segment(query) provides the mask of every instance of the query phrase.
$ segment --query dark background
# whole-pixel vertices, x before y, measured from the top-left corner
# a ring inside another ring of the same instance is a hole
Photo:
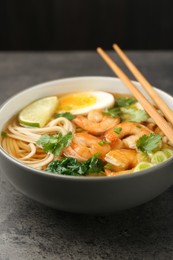
[[[119,43],[122,48],[129,49],[147,50],[152,49],[173,49],[173,0],[83,0],[0,0],[0,50],[94,50],[97,46],[101,46],[109,50],[114,42]]]

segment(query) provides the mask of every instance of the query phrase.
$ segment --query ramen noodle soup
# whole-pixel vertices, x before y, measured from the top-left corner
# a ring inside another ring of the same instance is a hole
[[[113,176],[125,174],[129,174],[149,168],[163,162],[173,155],[173,148],[171,144],[153,120],[149,116],[143,108],[134,97],[127,95],[115,94],[99,91],[65,94],[61,96],[54,96],[46,97],[29,104],[10,120],[4,129],[1,133],[1,144],[2,148],[18,161],[30,167],[44,171],[56,174],[76,176]]]

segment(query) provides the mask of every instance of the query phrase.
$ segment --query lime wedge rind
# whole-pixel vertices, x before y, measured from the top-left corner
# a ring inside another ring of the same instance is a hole
[[[40,124],[39,123],[27,122],[23,121],[19,119],[20,125],[24,126],[33,127],[40,127]]]

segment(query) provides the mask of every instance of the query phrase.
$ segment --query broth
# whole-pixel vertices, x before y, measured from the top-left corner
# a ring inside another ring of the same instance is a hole
[[[69,106],[64,107],[61,101],[61,110],[56,108],[44,126],[40,127],[28,127],[28,125],[21,124],[20,117],[20,113],[12,118],[1,133],[1,147],[5,150],[12,156],[24,164],[36,169],[51,172],[51,173],[78,176],[114,176],[124,174],[133,174],[133,172],[139,171],[153,166],[166,160],[173,154],[173,150],[172,146],[152,119],[147,114],[141,106],[132,96],[116,93],[107,93],[110,100],[102,97],[101,92],[99,97],[96,92],[94,98],[90,98],[90,102],[87,107],[88,98],[84,99],[84,102],[80,99],[79,105],[74,110],[70,97]],[[105,98],[106,92],[102,94]],[[59,98],[65,97],[62,94]],[[81,93],[78,93],[80,98]]]

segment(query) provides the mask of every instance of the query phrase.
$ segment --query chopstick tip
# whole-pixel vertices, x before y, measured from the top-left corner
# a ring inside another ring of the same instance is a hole
[[[119,48],[118,44],[115,43],[111,46],[115,49]]]
[[[102,56],[104,55],[104,50],[100,47],[97,48],[97,53]]]
[[[102,50],[101,47],[97,47],[96,50],[98,52],[100,52]]]

